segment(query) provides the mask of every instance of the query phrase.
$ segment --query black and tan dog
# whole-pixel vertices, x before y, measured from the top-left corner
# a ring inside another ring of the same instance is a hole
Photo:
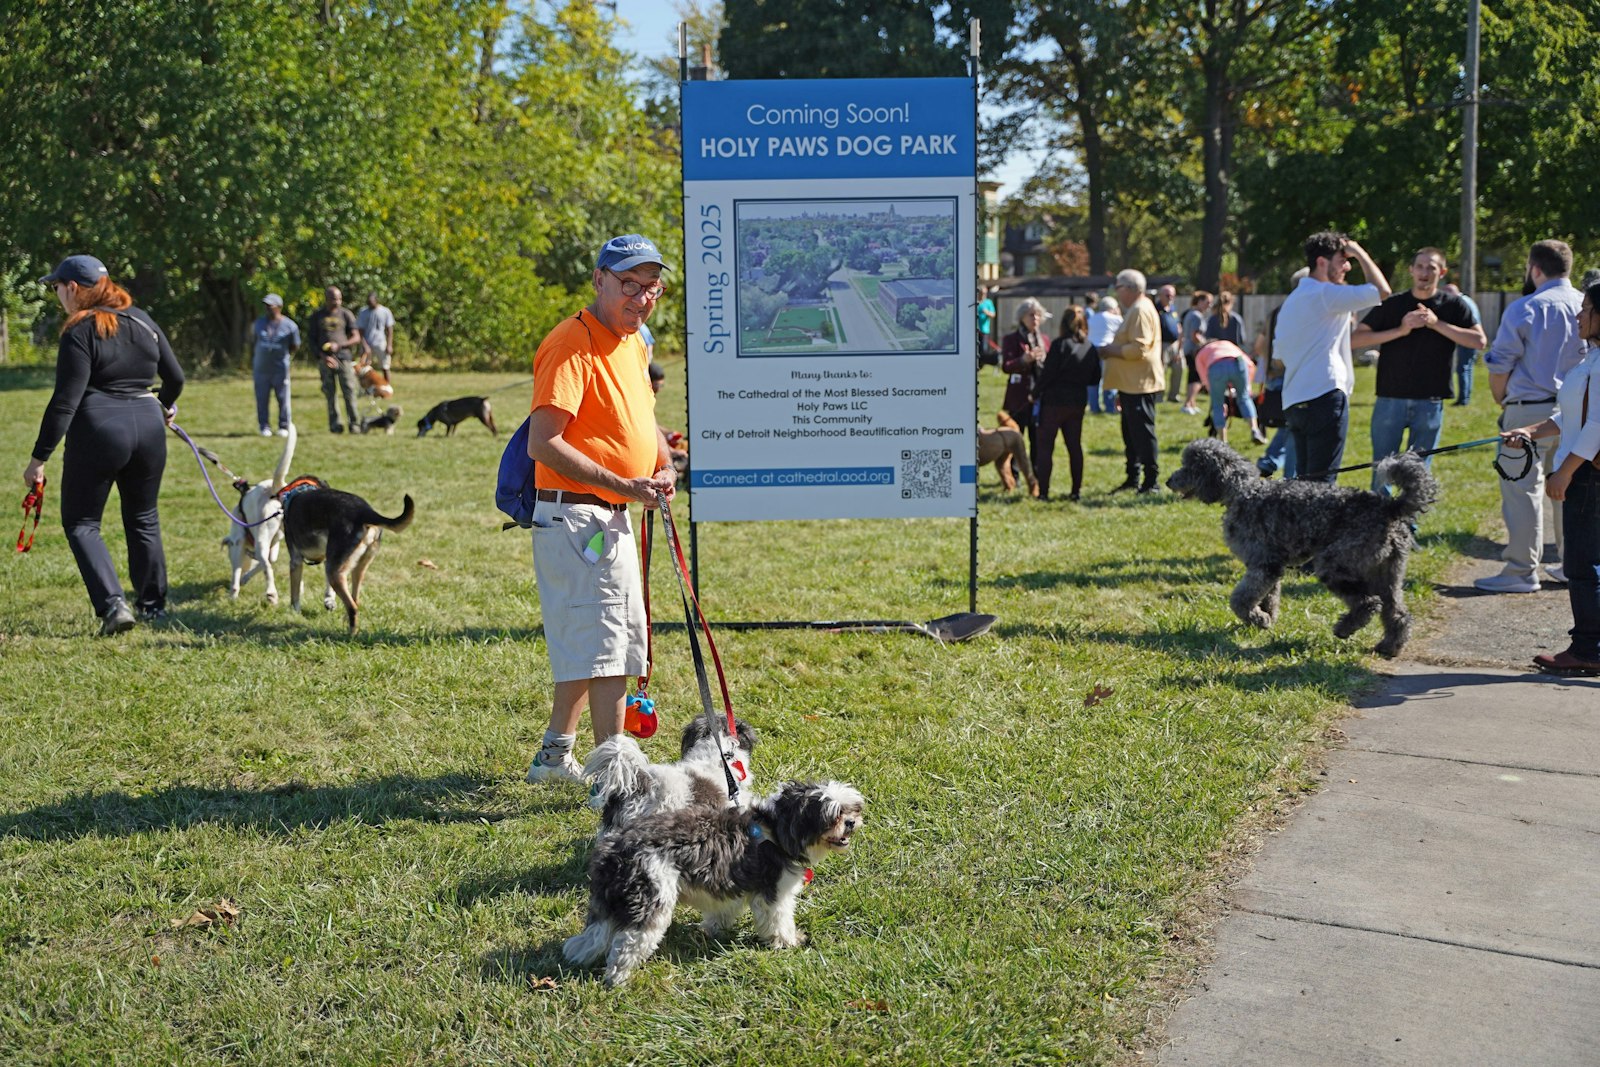
[[[415,514],[412,498],[405,494],[402,513],[393,519],[380,515],[361,497],[329,488],[321,479],[305,476],[289,484],[280,495],[284,505],[283,536],[290,552],[290,588],[292,608],[300,612],[304,563],[324,563],[328,591],[323,602],[331,609],[335,597],[345,605],[349,630],[353,633],[357,628],[360,585],[385,529],[399,531],[409,527]]]
[[[468,396],[445,401],[433,406],[418,422],[418,436],[424,436],[437,424],[446,426],[446,436],[452,435],[457,424],[468,418],[478,418],[494,435],[498,433],[488,398],[484,396]]]
[[[402,408],[398,405],[392,405],[386,408],[382,415],[362,419],[359,425],[359,431],[363,434],[379,431],[389,435],[393,434],[394,428],[402,414]]]

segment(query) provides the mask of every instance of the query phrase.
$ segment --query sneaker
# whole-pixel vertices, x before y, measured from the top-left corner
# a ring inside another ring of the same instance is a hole
[[[335,434],[341,434],[345,433],[343,425],[330,425],[330,433]]]
[[[1137,491],[1137,495],[1150,495],[1158,493],[1160,489],[1159,485],[1154,483],[1149,483],[1140,486]]]
[[[288,428],[280,428],[276,431],[276,435],[280,437],[287,437],[289,433]]]
[[[110,636],[122,633],[132,628],[136,622],[135,616],[123,598],[117,597],[111,601],[110,606],[102,617],[101,636]]]
[[[259,432],[260,436],[267,437],[273,436],[273,431],[267,427],[261,427]]]
[[[1567,584],[1567,577],[1561,564],[1557,564],[1544,567],[1544,575],[1546,580],[1554,584],[1564,585]]]
[[[1541,585],[1536,576],[1503,572],[1499,574],[1475,580],[1474,585],[1479,591],[1490,593],[1535,593],[1540,591]]]
[[[555,781],[582,781],[582,767],[570,752],[563,753],[562,757],[557,763],[544,762],[542,750],[532,762],[526,775],[526,781],[533,784]]]
[[[1200,413],[1198,408],[1188,405],[1183,405],[1180,409],[1180,413],[1186,415],[1197,415]]]
[[[142,607],[137,610],[136,616],[139,622],[146,623],[156,622],[164,619],[168,616],[166,609],[161,607]]]
[[[1259,429],[1252,429],[1251,434],[1251,438],[1253,442],[1259,445],[1264,445],[1268,443],[1268,437]]]

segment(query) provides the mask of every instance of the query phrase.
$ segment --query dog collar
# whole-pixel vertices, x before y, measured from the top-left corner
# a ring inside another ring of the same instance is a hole
[[[758,842],[762,840],[765,836],[760,826],[753,822],[749,827],[748,834],[751,839]],[[803,870],[803,878],[804,884],[808,886],[812,881],[815,873],[811,867],[805,867]]]

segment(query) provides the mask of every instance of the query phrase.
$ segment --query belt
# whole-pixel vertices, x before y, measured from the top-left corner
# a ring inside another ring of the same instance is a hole
[[[1506,401],[1506,406],[1521,405],[1529,405],[1554,404],[1557,398],[1551,397],[1544,398]]]
[[[592,494],[578,492],[538,489],[536,495],[537,500],[572,505],[586,505],[602,507],[614,511],[626,511],[627,503],[613,503]]]

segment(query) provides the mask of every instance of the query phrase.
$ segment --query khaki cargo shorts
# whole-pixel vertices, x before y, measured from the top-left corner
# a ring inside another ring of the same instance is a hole
[[[539,501],[533,516],[532,547],[546,643],[554,681],[559,682],[603,677],[636,676],[645,673],[647,657],[645,612],[640,579],[638,551],[628,512],[591,505]]]

